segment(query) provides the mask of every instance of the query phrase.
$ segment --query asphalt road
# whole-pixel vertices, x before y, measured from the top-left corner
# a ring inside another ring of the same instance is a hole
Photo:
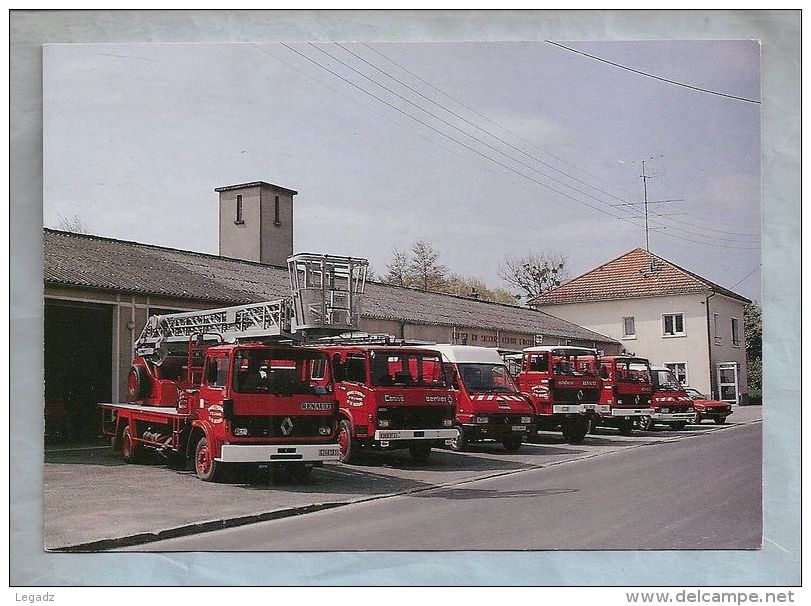
[[[448,486],[370,500],[300,516],[151,543],[129,549],[143,551],[273,551],[595,549],[755,549],[761,545],[761,422],[757,422],[665,444],[652,444],[542,469],[514,470],[490,479],[461,481]]]

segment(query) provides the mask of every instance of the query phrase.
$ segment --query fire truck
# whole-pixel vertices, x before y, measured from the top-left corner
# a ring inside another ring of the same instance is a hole
[[[443,369],[441,355],[438,351],[405,345],[385,335],[358,335],[338,338],[339,344],[318,347],[329,354],[335,383],[335,391],[340,407],[339,444],[341,461],[347,463],[355,462],[362,449],[394,450],[407,448],[413,460],[423,463],[429,459],[432,447],[448,444],[457,435],[454,427],[455,399]]]
[[[603,356],[599,358],[599,375],[602,381],[602,387],[598,412],[594,419],[594,426],[617,427],[622,435],[630,435],[638,419],[651,416],[654,412],[650,405],[653,393],[650,365],[647,359],[623,355],[619,356]]]
[[[555,430],[559,428],[568,443],[576,444],[582,442],[588,432],[599,405],[601,381],[597,373],[597,351],[589,348],[569,346],[537,346],[525,348],[520,356],[520,369],[517,374],[518,385],[521,392],[529,397],[534,409],[538,430]]]
[[[287,259],[293,298],[207,310],[151,316],[134,345],[134,358],[128,381],[129,403],[102,403],[103,430],[128,463],[138,463],[150,452],[158,452],[175,465],[193,467],[201,481],[221,481],[237,466],[267,467],[274,475],[280,471],[297,478],[306,477],[314,466],[340,458],[337,442],[338,407],[326,352],[303,346],[307,341],[357,328],[368,263],[363,259],[301,253]]]
[[[643,430],[651,430],[657,424],[666,424],[676,431],[680,431],[689,423],[694,423],[696,415],[694,405],[690,396],[681,385],[678,379],[672,370],[665,367],[651,367],[651,373],[654,390],[651,403],[653,411],[650,415],[638,417],[638,427]]]
[[[434,345],[429,347],[440,352],[456,396],[456,410],[455,425],[457,434],[449,444],[454,451],[463,451],[468,443],[487,440],[500,441],[508,452],[516,452],[527,437],[536,433],[533,409],[526,397],[521,394],[517,384],[509,372],[498,352],[493,348],[458,345]]]

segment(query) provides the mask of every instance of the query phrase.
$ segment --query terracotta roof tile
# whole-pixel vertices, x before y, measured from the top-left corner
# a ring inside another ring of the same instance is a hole
[[[746,302],[750,302],[746,298],[714,283],[640,248],[636,248],[541,295],[530,301],[531,305],[548,305],[621,299],[651,297],[713,291]],[[651,271],[651,258],[654,262]]]

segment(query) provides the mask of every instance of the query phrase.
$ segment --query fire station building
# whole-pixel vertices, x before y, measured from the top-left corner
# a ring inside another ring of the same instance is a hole
[[[97,422],[96,402],[124,400],[134,344],[149,315],[218,307],[290,297],[290,285],[285,259],[293,252],[293,191],[260,181],[215,189],[219,194],[219,256],[95,236],[44,229],[45,371],[46,434],[52,439],[75,440],[93,438]],[[618,341],[541,311],[372,282],[367,284],[362,307],[361,330],[420,341],[465,344],[516,350],[539,343],[582,345],[617,354],[622,348]]]

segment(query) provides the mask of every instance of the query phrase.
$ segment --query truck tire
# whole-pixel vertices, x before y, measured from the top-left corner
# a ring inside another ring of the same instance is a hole
[[[563,426],[563,434],[568,444],[581,444],[588,432],[589,426],[588,419],[582,418],[584,419],[575,419]]]
[[[206,437],[202,437],[198,442],[195,451],[195,471],[198,478],[204,481],[215,482],[223,481],[226,471],[226,464],[216,461],[213,456]]]
[[[722,416],[718,416],[720,417],[716,417],[714,420],[716,424],[721,425],[726,423],[726,417]]]
[[[352,431],[350,422],[344,418],[340,423],[338,435],[339,451],[340,451],[339,458],[342,463],[350,464],[356,461],[361,447],[358,441],[352,437]]]
[[[409,447],[409,452],[413,461],[419,463],[424,463],[428,461],[431,453],[431,447],[430,443],[424,442],[414,442]]]
[[[639,429],[643,431],[649,431],[653,430],[654,424],[654,420],[649,416],[639,416],[637,423]]]
[[[135,464],[142,462],[143,456],[143,446],[135,441],[132,437],[129,426],[128,426],[123,429],[121,440],[121,450],[123,459],[126,463]]]
[[[617,426],[620,434],[624,436],[631,436],[633,429],[633,421],[630,419],[622,419],[618,421]]]
[[[523,440],[521,434],[515,433],[511,433],[505,435],[502,440],[502,443],[506,451],[511,453],[513,452],[517,452],[520,448]]]
[[[455,427],[457,430],[457,437],[452,439],[450,445],[451,450],[458,452],[462,452],[466,449],[468,441],[464,433],[463,427],[458,425]]]
[[[670,426],[673,431],[680,431],[684,429],[686,427],[687,423],[684,421],[680,421],[676,422],[670,423]]]
[[[128,376],[128,396],[130,400],[137,400],[145,398],[149,395],[150,387],[150,378],[148,373],[144,367],[139,365],[133,365]]]

